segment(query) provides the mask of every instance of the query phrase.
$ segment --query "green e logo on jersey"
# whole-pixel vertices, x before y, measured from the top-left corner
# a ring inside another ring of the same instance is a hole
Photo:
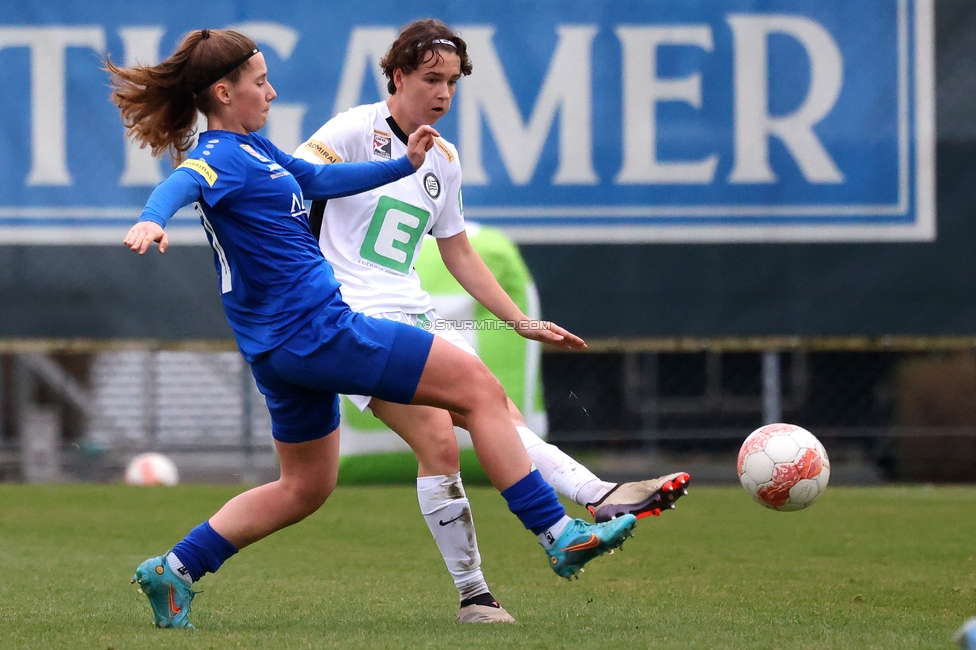
[[[404,274],[409,271],[416,253],[418,243],[425,233],[430,213],[420,208],[387,196],[382,196],[379,200],[360,251],[362,258]]]

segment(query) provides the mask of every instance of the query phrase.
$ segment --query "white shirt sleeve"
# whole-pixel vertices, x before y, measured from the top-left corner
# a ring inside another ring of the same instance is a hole
[[[461,180],[462,176],[460,162],[455,148],[450,145],[455,160],[448,164],[447,168],[450,172],[445,184],[446,195],[444,208],[431,229],[431,234],[437,238],[447,238],[455,235],[465,230],[465,225],[463,215],[463,202],[461,194]],[[436,148],[432,148],[428,154],[440,155]]]
[[[304,143],[296,151],[294,156],[316,164],[325,164],[362,161],[367,160],[364,144],[370,132],[361,115],[354,116],[347,112],[331,119],[321,127]]]

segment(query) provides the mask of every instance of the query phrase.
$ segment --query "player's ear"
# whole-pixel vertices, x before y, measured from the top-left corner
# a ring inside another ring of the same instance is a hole
[[[393,72],[393,82],[395,86],[398,91],[402,89],[403,83],[403,73],[402,69],[396,68]]]
[[[222,104],[229,104],[230,102],[229,84],[225,81],[218,81],[214,86],[212,91],[215,99]]]

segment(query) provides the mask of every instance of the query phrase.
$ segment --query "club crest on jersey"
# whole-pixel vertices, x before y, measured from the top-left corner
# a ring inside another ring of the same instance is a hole
[[[424,189],[431,198],[436,199],[440,195],[441,189],[440,183],[437,177],[432,172],[428,172],[424,177],[423,181]]]
[[[388,160],[391,159],[392,149],[391,140],[392,142],[392,134],[386,133],[379,131],[374,131],[373,138],[373,152],[375,157],[383,158]]]
[[[240,144],[240,146],[243,150],[256,158],[263,163],[267,163],[271,161],[270,160],[258,152],[252,147],[248,144]]]

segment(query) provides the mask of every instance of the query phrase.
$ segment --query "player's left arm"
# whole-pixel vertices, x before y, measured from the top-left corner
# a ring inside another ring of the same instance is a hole
[[[520,309],[500,285],[476,250],[472,246],[466,232],[462,231],[452,236],[437,239],[438,247],[445,266],[467,292],[499,319],[516,323],[516,331],[525,338],[550,344],[563,349],[586,349],[586,344],[581,338],[554,323],[531,319]]]
[[[373,189],[411,175],[422,165],[438,133],[429,126],[423,126],[409,137],[406,156],[393,160],[344,163],[340,164],[320,165],[288,155],[268,141],[269,149],[277,163],[293,175],[307,197],[313,200],[340,198]]]

